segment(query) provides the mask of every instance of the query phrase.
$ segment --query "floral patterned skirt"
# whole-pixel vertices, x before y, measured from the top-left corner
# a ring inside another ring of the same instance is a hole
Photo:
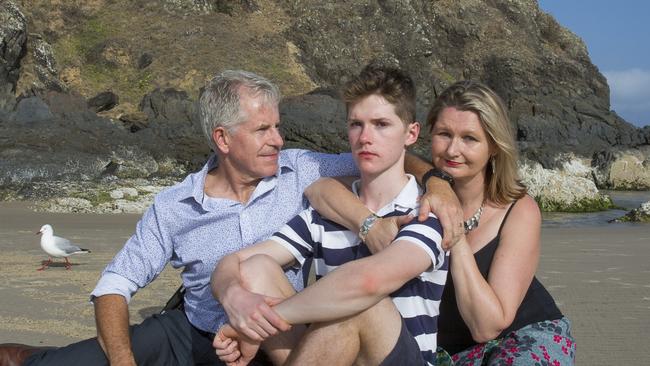
[[[556,320],[539,322],[528,325],[510,333],[504,337],[474,346],[451,356],[443,349],[439,347],[437,351],[437,366],[499,366],[503,365],[526,366],[562,366],[575,364],[575,354],[576,346],[575,341],[570,332],[571,324],[567,318],[564,317]]]

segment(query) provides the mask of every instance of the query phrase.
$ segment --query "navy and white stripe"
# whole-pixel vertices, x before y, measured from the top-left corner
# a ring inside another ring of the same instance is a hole
[[[423,222],[413,221],[400,230],[394,241],[407,241],[416,245],[431,258],[432,266],[425,272],[405,283],[402,287],[391,294],[394,304],[404,319],[407,327],[417,342],[424,358],[429,364],[434,364],[437,341],[437,322],[440,301],[446,280],[449,263],[447,254],[440,248],[442,228],[437,218],[431,214],[429,218]],[[272,236],[271,240],[278,242],[290,251],[302,266],[313,264],[317,280],[344,263],[370,255],[368,248],[360,240],[356,234],[337,224],[324,218],[310,206],[291,220],[279,231]],[[421,192],[414,178],[410,176],[409,181],[396,198],[376,213],[383,217],[407,214],[419,208],[417,202]],[[352,187],[356,194],[357,181]]]

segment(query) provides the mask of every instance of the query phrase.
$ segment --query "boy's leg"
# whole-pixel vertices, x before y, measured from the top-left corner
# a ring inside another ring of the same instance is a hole
[[[335,321],[312,324],[302,338],[299,344],[290,355],[287,364],[292,365],[325,364],[330,365],[380,365],[396,345],[401,333],[402,323],[401,317],[390,298],[385,298],[374,306],[354,316]],[[406,332],[406,336],[411,336]]]
[[[286,299],[296,293],[292,285],[288,281],[283,269],[271,258],[265,255],[256,255],[240,263],[240,272],[244,287],[249,291],[271,297]],[[262,348],[275,365],[279,365],[284,364],[291,351],[298,343],[306,329],[304,325],[294,325],[290,331],[286,332],[282,332],[264,341]]]

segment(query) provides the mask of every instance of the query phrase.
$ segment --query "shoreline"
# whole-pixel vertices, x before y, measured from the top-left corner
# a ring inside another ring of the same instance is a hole
[[[133,232],[140,214],[86,214],[33,212],[25,202],[0,202],[0,249],[4,254],[0,272],[5,280],[0,287],[0,343],[15,342],[37,345],[62,345],[95,336],[94,313],[88,297],[105,266]],[[553,296],[564,314],[573,322],[573,334],[577,340],[577,363],[586,365],[609,364],[639,364],[645,355],[645,335],[650,327],[650,264],[646,261],[650,253],[650,224],[607,224],[602,225],[574,227],[544,226],[542,230],[542,252],[537,276]],[[130,321],[136,323],[151,314],[157,313],[180,283],[179,271],[168,266],[155,281],[137,294],[131,303]],[[66,271],[62,264],[56,264],[44,271],[35,271],[47,257],[40,249],[38,236],[33,234],[45,223],[53,225],[56,233],[90,249],[93,253],[69,257],[74,264],[72,270]]]

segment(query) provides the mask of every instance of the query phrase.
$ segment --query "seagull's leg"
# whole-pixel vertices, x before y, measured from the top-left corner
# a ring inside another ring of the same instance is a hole
[[[41,271],[48,268],[51,263],[52,259],[51,257],[48,257],[48,260],[43,263],[42,267],[38,268],[37,271]]]
[[[69,262],[67,257],[65,257],[65,263],[66,261],[65,266],[66,270],[70,270],[71,268],[71,263]]]

